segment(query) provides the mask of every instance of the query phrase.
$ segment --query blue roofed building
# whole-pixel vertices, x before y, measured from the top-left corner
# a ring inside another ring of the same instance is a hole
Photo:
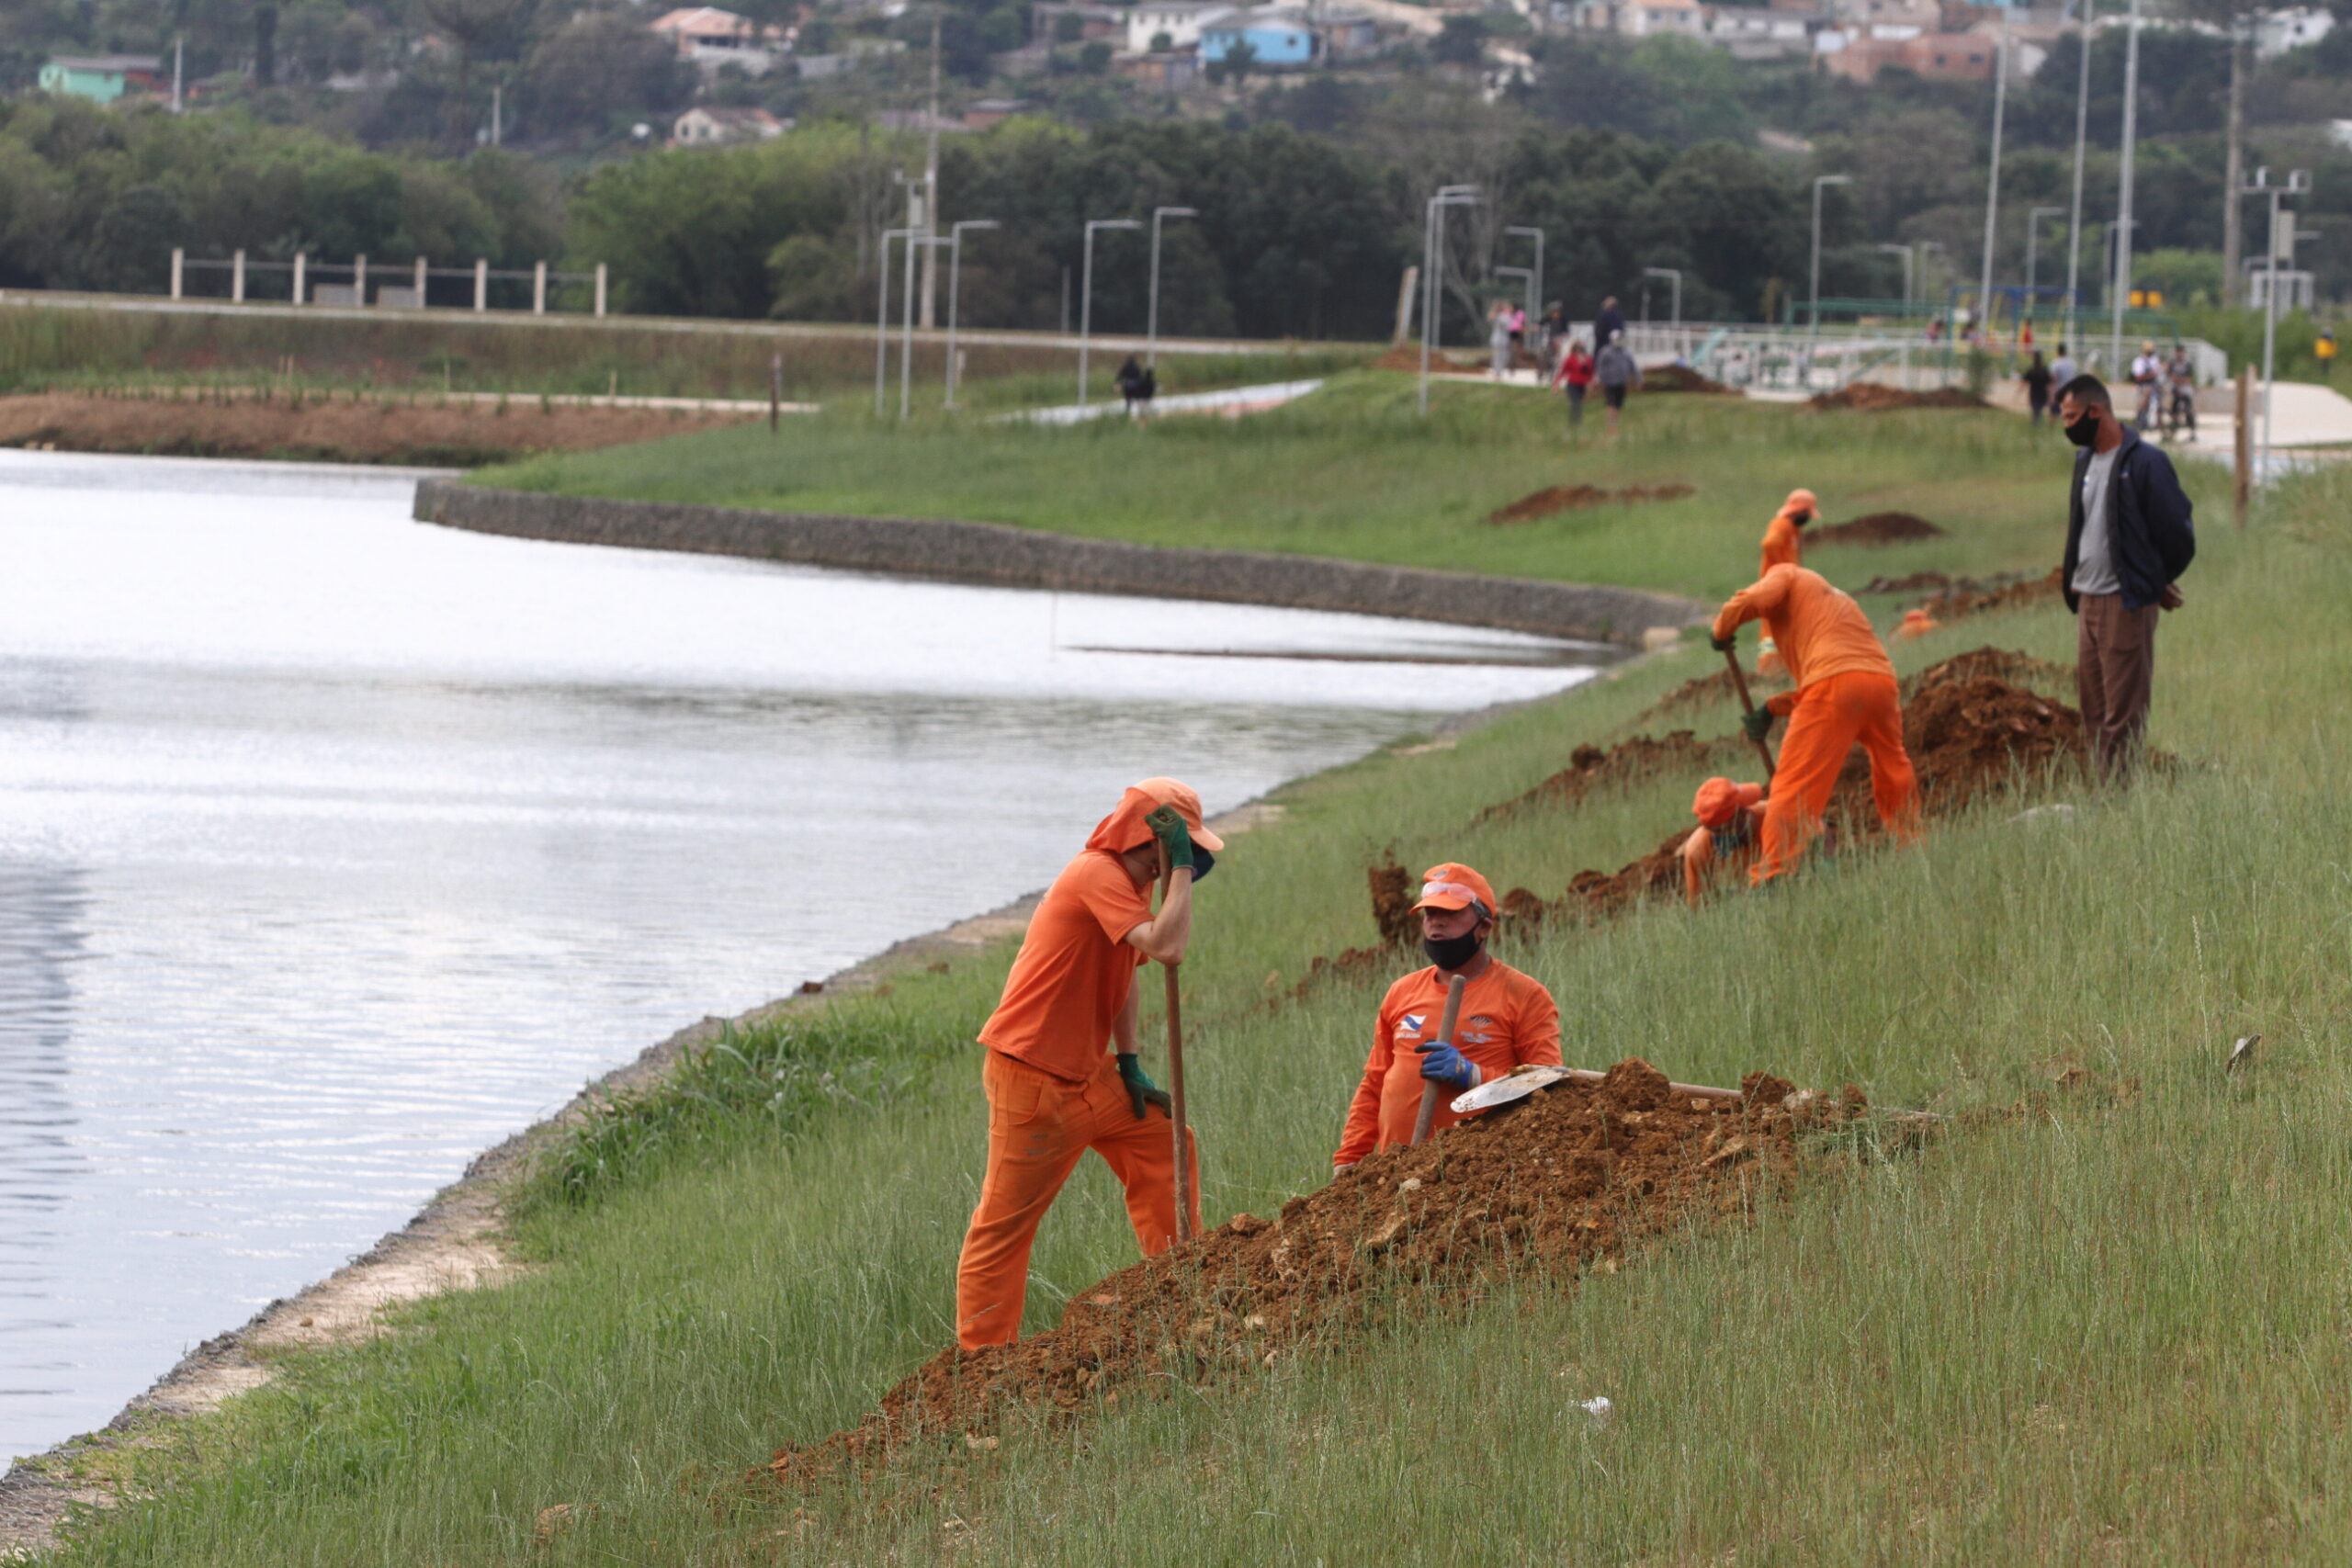
[[[57,56],[45,62],[38,74],[38,86],[42,92],[81,97],[101,104],[111,104],[130,93],[160,94],[165,87],[161,61],[158,56],[120,54],[85,57]]]
[[[1204,63],[1223,62],[1246,44],[1253,64],[1261,68],[1306,67],[1317,63],[1322,55],[1319,35],[1303,12],[1272,6],[1231,11],[1202,25],[1197,53]]]

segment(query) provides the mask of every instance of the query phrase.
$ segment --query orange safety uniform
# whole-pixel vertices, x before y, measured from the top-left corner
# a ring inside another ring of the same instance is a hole
[[[1687,900],[1693,908],[1700,904],[1706,886],[1723,863],[1736,872],[1751,865],[1758,849],[1765,813],[1763,786],[1753,784],[1736,784],[1721,777],[1709,779],[1699,789],[1692,807],[1701,825],[1685,840],[1677,853],[1683,868]],[[1726,856],[1719,855],[1715,836],[1744,818],[1736,844]]]
[[[1870,758],[1874,802],[1882,822],[1900,838],[1917,833],[1917,779],[1903,744],[1899,691],[1893,666],[1863,611],[1848,596],[1811,570],[1787,565],[1776,567],[1724,604],[1712,629],[1718,639],[1729,638],[1747,620],[1760,618],[1779,648],[1798,690],[1771,699],[1770,711],[1791,717],[1767,809],[1763,852],[1748,874],[1758,886],[1792,870],[1818,828],[1850,747],[1859,739]]]
[[[1939,628],[1939,625],[1925,608],[1915,608],[1905,611],[1895,633],[1898,638],[1908,640],[1923,637]]]
[[[1038,1223],[1088,1148],[1101,1155],[1125,1188],[1130,1222],[1147,1257],[1170,1246],[1177,1225],[1174,1152],[1170,1120],[1155,1111],[1138,1119],[1108,1044],[1146,957],[1125,939],[1153,918],[1148,888],[1136,886],[1118,856],[1153,838],[1142,818],[1163,803],[1178,809],[1195,842],[1214,852],[1223,843],[1201,826],[1197,795],[1174,780],[1157,779],[1131,787],[1045,895],[1031,920],[997,1009],[979,1032],[990,1128],[986,1173],[958,1263],[956,1315],[959,1344],[967,1349],[1016,1340],[1023,1314],[1028,1265]],[[1197,1189],[1190,1196],[1195,1230],[1199,1224]]]
[[[1793,490],[1769,524],[1761,543],[1759,577],[1779,564],[1801,565],[1802,543],[1798,516],[1809,520],[1818,515],[1818,499],[1807,489]],[[1760,675],[1775,676],[1786,673],[1786,666],[1770,636],[1765,636],[1758,655],[1758,671]]]

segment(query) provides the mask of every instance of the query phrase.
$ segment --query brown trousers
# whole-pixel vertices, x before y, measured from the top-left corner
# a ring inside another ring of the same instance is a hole
[[[2111,775],[2131,767],[2141,746],[2152,694],[2154,635],[2160,610],[2152,604],[2136,611],[2125,610],[2120,595],[2083,595],[2079,599],[2077,685],[2086,739],[2101,774]]]

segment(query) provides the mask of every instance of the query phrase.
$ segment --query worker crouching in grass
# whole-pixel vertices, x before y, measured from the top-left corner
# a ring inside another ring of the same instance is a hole
[[[1498,908],[1489,884],[1472,868],[1448,862],[1428,871],[1416,909],[1422,916],[1424,951],[1433,963],[1395,982],[1379,1008],[1373,1046],[1333,1161],[1335,1176],[1377,1150],[1410,1143],[1426,1084],[1434,1083],[1456,1095],[1530,1064],[1561,1065],[1558,1018],[1555,1002],[1542,984],[1492,957],[1486,948]],[[1458,975],[1467,980],[1454,1041],[1438,1038],[1449,983]],[[1433,1132],[1462,1119],[1441,1104],[1430,1126]]]
[[[979,1033],[990,1122],[986,1173],[958,1263],[957,1339],[965,1349],[1013,1342],[1019,1335],[1030,1254],[1043,1216],[1087,1149],[1097,1152],[1122,1182],[1131,1224],[1145,1255],[1156,1255],[1173,1244],[1177,1226],[1175,1159],[1169,1099],[1143,1072],[1136,1058],[1136,970],[1148,961],[1181,964],[1192,930],[1192,889],[1223,843],[1203,827],[1197,794],[1176,780],[1157,777],[1130,787],[1046,892],[1032,918],[998,1007]],[[1149,895],[1164,858],[1171,869],[1167,892],[1155,917]],[[1197,1188],[1189,1195],[1192,1228],[1199,1231]]]
[[[1709,885],[1727,869],[1736,875],[1751,867],[1760,845],[1766,810],[1763,785],[1736,783],[1725,777],[1714,777],[1701,784],[1692,806],[1700,825],[1684,840],[1678,853],[1683,871],[1687,901],[1691,908],[1698,908]]]
[[[1751,885],[1760,886],[1792,870],[1819,827],[1850,747],[1859,740],[1869,757],[1874,802],[1882,823],[1901,840],[1917,837],[1918,806],[1916,776],[1903,743],[1900,695],[1894,667],[1862,609],[1815,571],[1786,564],[1774,567],[1724,605],[1712,627],[1716,649],[1731,651],[1740,625],[1759,618],[1778,646],[1796,686],[1744,720],[1752,738],[1765,739],[1776,715],[1791,717],[1766,811],[1762,852],[1749,873]]]

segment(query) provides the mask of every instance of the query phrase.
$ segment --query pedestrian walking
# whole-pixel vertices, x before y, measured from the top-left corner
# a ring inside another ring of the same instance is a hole
[[[1510,363],[1513,343],[1510,326],[1510,308],[1506,301],[1498,299],[1492,303],[1487,314],[1490,353],[1490,377],[1498,380],[1502,378]]]
[[[1625,330],[1625,321],[1615,296],[1605,297],[1594,319],[1592,343],[1599,348],[1605,347]]]
[[[2044,361],[2041,353],[2037,350],[2020,378],[2025,386],[2032,424],[2038,428],[2042,423],[2047,412],[2053,384],[2053,371]]]
[[[2080,372],[2080,367],[2069,352],[2067,344],[2062,341],[2058,345],[2056,356],[2052,363],[2051,369],[2053,400]]]
[[[1511,367],[1515,368],[1519,357],[1526,349],[1526,332],[1528,321],[1524,308],[1514,304],[1509,313],[1510,337],[1512,353]]]
[[[1562,302],[1555,300],[1549,304],[1539,325],[1539,355],[1544,358],[1547,370],[1556,369],[1556,361],[1568,341],[1566,317]]]
[[[1624,333],[1621,328],[1602,347],[1595,359],[1595,377],[1601,388],[1606,409],[1607,433],[1613,435],[1618,429],[1619,418],[1630,389],[1641,385],[1641,372],[1633,355],[1623,344]]]
[[[1156,372],[1141,365],[1136,356],[1129,355],[1120,367],[1115,378],[1115,383],[1125,403],[1126,411],[1131,418],[1140,419],[1148,411],[1149,402],[1156,393]]]
[[[2098,772],[2108,777],[2124,772],[2138,759],[2152,696],[2154,638],[2159,612],[2176,609],[2184,602],[2177,582],[2196,554],[2192,508],[2165,454],[2117,420],[2110,392],[2096,377],[2077,376],[2059,391],[2059,412],[2068,439],[2079,448],[2074,467],[2062,579],[2064,600],[2078,620],[2077,691],[2083,723]]]
[[[1586,397],[1596,375],[1595,359],[1580,338],[1569,342],[1552,383],[1566,392],[1569,423],[1572,430],[1580,427]]]

